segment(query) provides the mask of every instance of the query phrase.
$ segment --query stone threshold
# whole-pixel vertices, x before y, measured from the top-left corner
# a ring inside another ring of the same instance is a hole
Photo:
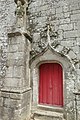
[[[52,111],[38,110],[34,110],[32,113],[35,115],[45,116],[50,117],[58,117],[63,118],[63,113],[56,112]]]
[[[63,113],[64,109],[63,107],[53,106],[45,105],[41,105],[39,104],[37,105],[39,109],[51,111],[54,111]]]

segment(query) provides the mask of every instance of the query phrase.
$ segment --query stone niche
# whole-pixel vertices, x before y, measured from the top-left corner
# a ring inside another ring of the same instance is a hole
[[[74,97],[73,93],[74,89],[74,79],[71,77],[74,76],[75,72],[71,72],[72,66],[68,58],[64,56],[61,55],[63,54],[60,54],[54,50],[49,46],[48,46],[42,51],[44,52],[39,53],[39,54],[32,58],[30,62],[31,64],[30,69],[31,67],[31,79],[32,95],[32,100],[31,104],[32,108],[32,113],[35,119],[36,119],[37,116],[37,119],[40,119],[39,117],[41,116],[41,119],[44,119],[44,120],[48,119],[48,117],[52,119],[54,118],[55,120],[59,119],[64,120],[62,119],[68,120],[72,120],[75,115],[74,111],[72,111],[74,108]],[[58,107],[50,106],[40,105],[38,101],[39,101],[39,73],[39,66],[43,63],[58,63],[62,66],[63,70],[63,88],[64,102],[64,106],[62,108]],[[44,115],[45,117],[45,118],[43,117]]]

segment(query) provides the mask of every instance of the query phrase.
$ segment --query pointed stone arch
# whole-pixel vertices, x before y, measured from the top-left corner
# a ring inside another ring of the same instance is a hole
[[[62,56],[62,57],[67,59],[71,64],[70,64],[72,68],[72,70],[73,68],[75,72],[76,71],[75,66],[76,63],[80,62],[80,61],[77,60],[76,52],[75,54],[74,51],[71,49],[64,46],[63,46],[56,41],[55,41],[51,44],[46,44],[48,45],[41,49],[43,50],[40,51],[32,50],[31,52],[31,56],[30,63],[31,63],[40,56],[42,56],[48,49],[52,51],[54,53],[60,55],[58,56]]]
[[[43,63],[58,63],[62,66],[63,70],[63,89],[64,93],[63,91],[64,97],[64,107],[60,110],[64,110],[64,111],[66,110],[67,100],[67,79],[70,80],[72,80],[71,77],[71,73],[72,74],[74,75],[75,74],[70,72],[75,71],[75,67],[73,61],[68,54],[70,54],[68,53],[73,51],[68,49],[63,46],[59,45],[56,48],[54,45],[54,47],[49,44],[48,43],[46,47],[42,49],[42,51],[34,55],[30,60],[31,77],[32,93],[32,108],[36,107],[34,108],[39,109],[39,102],[38,104],[39,98],[38,100],[39,92],[39,66]],[[72,82],[73,86],[71,91],[75,90],[74,89],[74,85],[73,81]],[[67,50],[64,50],[64,52],[61,50],[65,49]],[[50,107],[49,105],[47,109],[49,108]],[[52,109],[54,109],[53,106]],[[64,115],[66,113],[65,111]],[[71,94],[73,94],[72,92]],[[42,105],[41,107],[43,107]],[[59,109],[58,107],[57,109]],[[34,114],[34,111],[33,112]]]

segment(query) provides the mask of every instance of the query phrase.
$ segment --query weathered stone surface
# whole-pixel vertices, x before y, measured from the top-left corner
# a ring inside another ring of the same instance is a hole
[[[61,29],[65,31],[68,30],[72,30],[73,28],[73,24],[63,24],[65,25],[60,25],[59,29]]]
[[[31,73],[30,71],[33,69],[30,69],[31,64],[29,64],[29,61],[32,56],[30,58],[30,50],[34,48],[35,48],[37,53],[41,53],[42,56],[44,54],[46,57],[41,56],[39,60],[39,63],[44,58],[43,60],[53,61],[56,60],[61,61],[62,58],[66,63],[65,64],[66,67],[69,61],[69,66],[66,71],[63,66],[64,74],[64,97],[65,95],[64,104],[65,120],[76,120],[76,112],[78,115],[78,120],[80,119],[80,95],[77,95],[75,100],[75,95],[72,93],[76,90],[74,89],[78,90],[79,86],[80,78],[80,28],[80,0],[47,0],[34,0],[30,1],[28,10],[26,11],[24,15],[24,19],[19,19],[18,23],[19,22],[24,21],[21,22],[24,22],[23,26],[18,26],[19,28],[17,29],[15,11],[17,6],[16,5],[14,1],[15,0],[1,0],[0,3],[0,57],[0,119],[3,120],[25,120],[27,115],[27,120],[30,116],[30,109],[34,114],[35,109],[35,105],[34,106],[31,100],[34,99],[36,105],[38,101],[36,98],[38,91],[38,73],[36,69]],[[46,52],[46,53],[40,50],[45,48],[47,41],[47,33],[46,35],[47,30],[46,28],[49,23],[54,34],[55,30],[58,34],[58,37],[54,37],[52,33],[50,33],[50,39],[52,44],[56,41],[57,41],[61,44],[55,48],[54,43],[52,47],[56,49],[54,50],[53,51],[53,56],[51,52],[50,51]],[[28,41],[29,37],[26,39],[23,33],[24,32],[24,28],[29,29],[31,33],[33,40],[32,44]],[[47,119],[54,120],[60,120],[64,118],[55,118],[46,117],[46,115],[41,117],[41,116],[36,115],[35,118],[36,120],[38,119],[49,120]],[[14,31],[13,36],[9,36],[8,31],[12,32],[13,31]],[[14,25],[17,30],[17,35],[15,32],[16,30],[12,30],[12,29]],[[32,93],[27,91],[30,90],[30,85],[33,89],[32,88]],[[61,54],[57,53],[58,50]],[[26,9],[24,4],[24,10]],[[57,58],[56,55],[60,55]],[[34,81],[32,81],[32,80],[34,76]],[[45,112],[49,110],[45,109]],[[55,56],[54,60],[52,57]],[[21,31],[20,35],[18,33]],[[77,105],[75,106],[76,101]],[[76,110],[76,106],[77,108],[77,113]],[[75,73],[73,73],[74,71],[75,69]],[[31,99],[31,95],[33,98]],[[65,57],[63,56],[66,55]]]
[[[73,31],[75,30],[71,31],[64,32],[64,38],[77,37],[78,37],[78,31],[77,30]]]
[[[73,14],[75,15],[71,15],[71,20],[74,20],[72,21],[76,20],[80,20],[80,14]]]

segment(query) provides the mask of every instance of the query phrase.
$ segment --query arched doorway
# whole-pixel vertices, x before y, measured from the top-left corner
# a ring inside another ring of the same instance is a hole
[[[39,68],[39,104],[49,105],[62,107],[63,105],[63,70],[61,65],[57,63],[43,63],[45,64],[41,64]]]

